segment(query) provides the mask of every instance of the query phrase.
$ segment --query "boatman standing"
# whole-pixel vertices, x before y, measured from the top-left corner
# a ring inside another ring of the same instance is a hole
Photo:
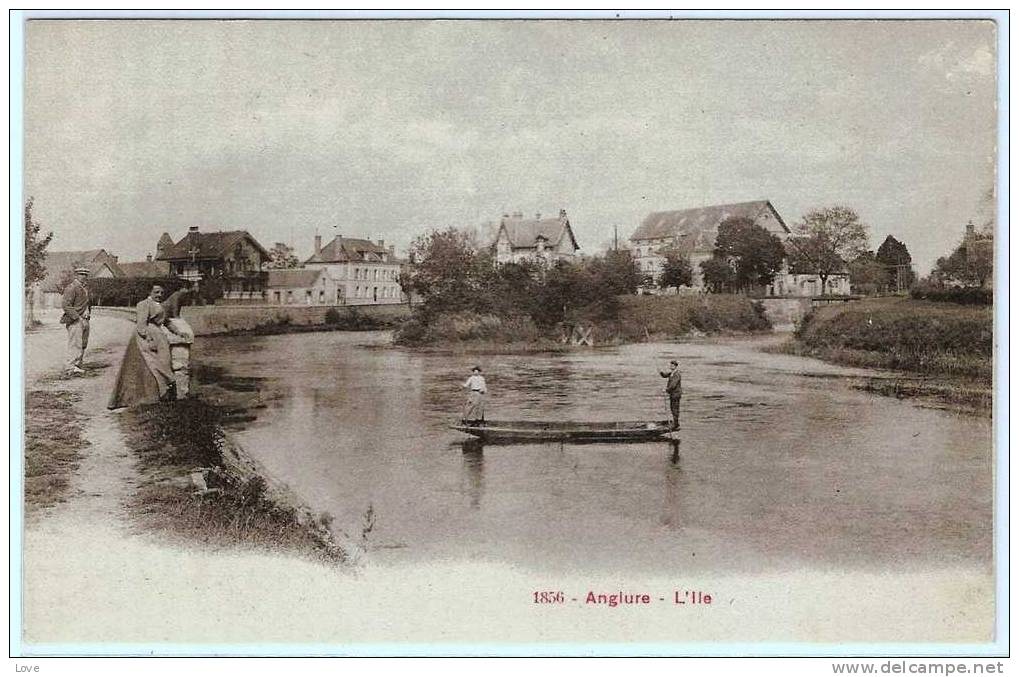
[[[90,296],[85,284],[90,272],[89,267],[79,266],[74,269],[74,279],[65,287],[62,298],[62,306],[63,314],[60,320],[66,327],[68,334],[67,361],[65,365],[65,374],[72,375],[78,375],[86,373],[82,368],[84,354],[88,343],[90,314]]]
[[[663,378],[667,378],[666,392],[668,397],[673,421],[672,426],[675,431],[680,428],[679,422],[680,404],[682,393],[682,385],[681,374],[678,361],[672,359],[669,371],[661,371],[660,374]]]

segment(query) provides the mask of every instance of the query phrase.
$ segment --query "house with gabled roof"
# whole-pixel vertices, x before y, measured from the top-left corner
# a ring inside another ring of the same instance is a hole
[[[342,296],[338,296],[337,285],[323,268],[290,268],[288,269],[268,269],[266,296],[268,303],[272,305],[338,305],[342,303]]]
[[[170,274],[170,267],[169,262],[154,260],[151,254],[147,254],[146,260],[142,261],[130,262],[118,261],[118,266],[122,272],[122,276],[128,278],[153,278],[168,277]]]
[[[550,267],[559,261],[570,261],[574,260],[580,247],[574,234],[565,210],[561,208],[558,217],[542,219],[540,212],[532,219],[524,218],[521,212],[503,215],[492,245],[496,262],[501,264],[513,262],[534,261]]]
[[[313,255],[304,261],[305,268],[324,270],[335,285],[338,302],[351,305],[395,304],[404,302],[405,298],[398,281],[402,262],[396,258],[394,245],[386,246],[384,240],[373,241],[363,238],[349,238],[339,235],[323,246],[321,235],[316,235]]]
[[[91,278],[114,278],[123,276],[117,257],[101,248],[96,249],[69,251],[47,251],[43,263],[45,270],[45,277],[33,287],[32,292],[34,296],[36,307],[45,308],[61,307],[63,289],[73,276],[73,270],[79,266],[89,267]]]
[[[246,230],[224,231],[201,231],[198,226],[191,226],[187,234],[174,244],[166,232],[157,243],[157,261],[165,261],[169,263],[171,275],[190,280],[203,280],[203,284],[221,284],[223,288],[223,298],[233,300],[260,300],[264,298],[266,278],[263,265],[269,258],[269,252],[252,236]]]
[[[768,200],[746,202],[708,206],[689,209],[654,212],[648,215],[629,239],[632,255],[642,273],[656,280],[661,272],[667,256],[674,252],[689,258],[694,274],[694,287],[703,288],[700,263],[712,257],[720,223],[728,219],[740,217],[748,219],[785,241],[791,231],[782,218]]]

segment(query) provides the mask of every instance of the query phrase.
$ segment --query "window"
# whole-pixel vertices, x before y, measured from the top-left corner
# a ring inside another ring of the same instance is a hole
[[[324,304],[325,302],[325,294],[324,290],[320,290],[319,292],[319,296],[318,300],[319,304]]]

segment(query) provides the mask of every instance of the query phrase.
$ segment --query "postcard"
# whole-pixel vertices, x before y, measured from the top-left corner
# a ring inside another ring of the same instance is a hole
[[[999,187],[999,18],[590,17],[163,17],[29,15],[23,23],[22,173],[15,194],[24,229],[23,351],[24,447],[12,473],[20,501],[19,649],[23,655],[152,654],[685,655],[848,652],[853,648],[1001,647],[995,529],[1002,446],[996,446],[995,255],[1004,198]]]

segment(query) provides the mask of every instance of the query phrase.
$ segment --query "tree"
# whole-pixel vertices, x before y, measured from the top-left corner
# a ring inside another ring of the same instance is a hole
[[[677,252],[670,252],[665,255],[665,261],[657,282],[659,287],[665,288],[670,287],[691,286],[693,283],[693,269],[688,257],[682,255]]]
[[[868,228],[853,209],[843,206],[836,206],[812,210],[802,217],[802,222],[795,227],[799,236],[788,240],[789,248],[790,268],[819,275],[822,290],[827,289],[827,280],[829,276],[845,270],[847,261],[854,259],[868,247]]]
[[[602,287],[608,294],[619,295],[634,294],[641,282],[642,276],[638,265],[629,251],[625,250],[609,250],[602,256],[597,256],[586,261],[585,267],[591,276],[591,284]]]
[[[876,252],[876,262],[884,266],[885,272],[885,285],[889,288],[893,288],[897,291],[907,289],[913,285],[915,278],[911,265],[911,258],[907,246],[889,234]]]
[[[886,267],[877,261],[873,252],[868,250],[861,253],[856,258],[849,262],[848,266],[852,287],[855,293],[873,294],[885,288],[888,281],[887,271]]]
[[[718,293],[736,290],[737,285],[735,272],[731,264],[726,258],[719,256],[714,256],[700,263],[704,284],[710,291]]]
[[[482,311],[487,309],[487,299],[483,293],[486,285],[496,273],[490,255],[479,251],[474,238],[471,234],[456,228],[449,228],[417,237],[412,243],[410,249],[410,264],[399,282],[406,293],[418,293],[424,300],[424,310],[426,314],[448,311],[469,310]]]
[[[33,285],[43,280],[46,274],[45,262],[46,250],[52,239],[54,233],[50,232],[44,236],[40,236],[41,226],[34,218],[32,212],[34,199],[30,196],[24,207],[25,248],[25,294],[29,323],[35,323],[34,308],[34,296]]]
[[[269,257],[268,268],[275,269],[286,269],[299,267],[300,261],[294,253],[294,249],[285,243],[281,242],[276,242],[269,253]]]
[[[782,267],[785,256],[785,250],[780,239],[755,223],[751,218],[735,217],[723,221],[719,226],[713,257],[728,261],[734,274],[733,284],[736,290],[750,290],[754,288],[769,285]]]
[[[989,233],[969,235],[948,257],[942,257],[937,260],[933,276],[940,282],[951,282],[965,286],[973,286],[982,287],[993,278],[993,257],[994,253],[993,236]]]

